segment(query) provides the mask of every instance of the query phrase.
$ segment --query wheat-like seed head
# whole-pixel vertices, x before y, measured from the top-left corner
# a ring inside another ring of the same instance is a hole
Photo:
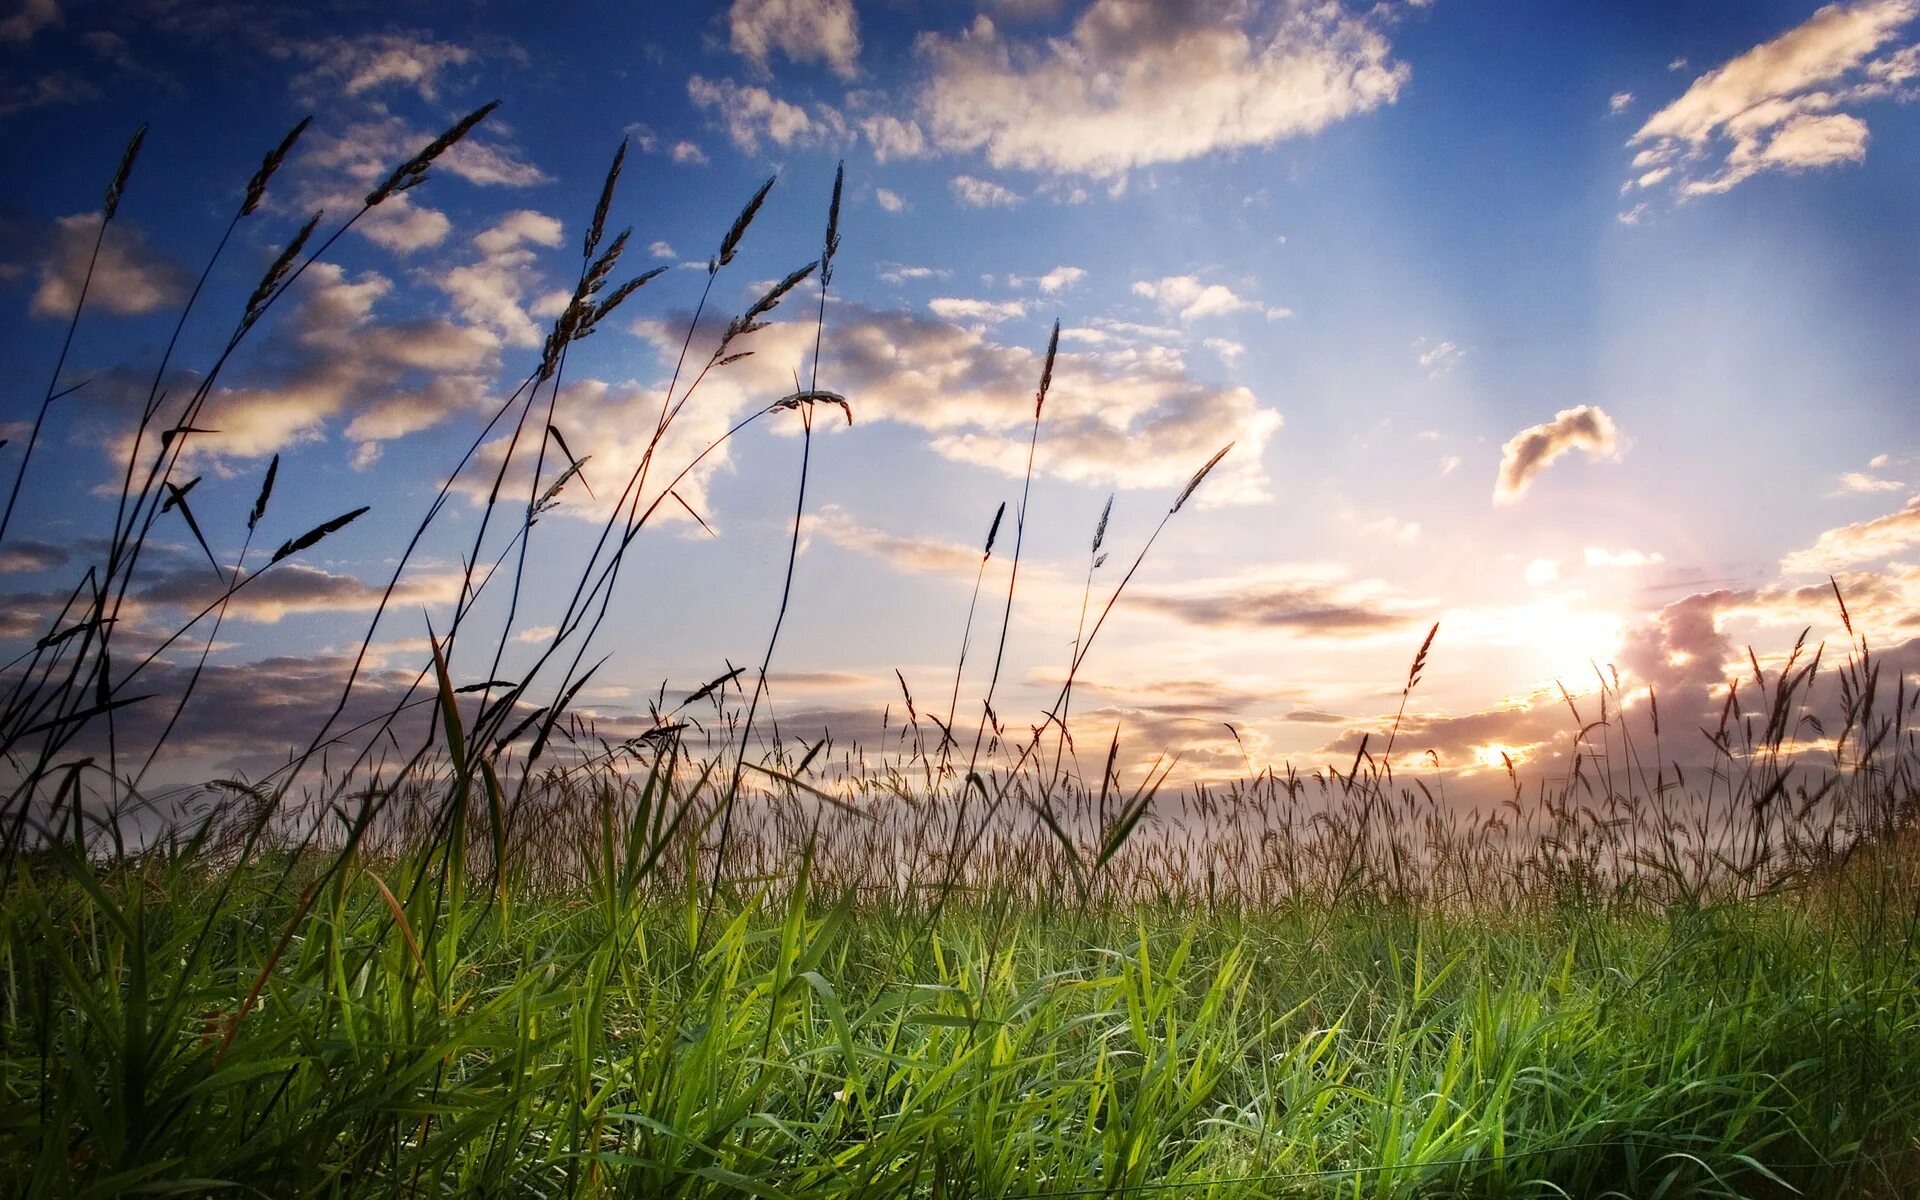
[[[1195,474],[1183,489],[1169,510],[1170,514],[1177,513],[1197,489],[1203,480],[1233,447],[1235,443],[1230,442],[1214,454]]]
[[[116,213],[132,168],[146,136],[148,127],[144,123],[135,132],[124,150],[123,155],[113,178],[106,191],[103,204],[104,219],[110,221]]]
[[[589,228],[583,243],[583,258],[591,259],[603,235],[606,220],[628,147],[628,139],[623,138],[606,176]]]
[[[425,146],[412,158],[400,166],[380,185],[366,196],[365,203],[368,207],[376,206],[397,193],[415,187],[424,180],[432,163],[464,138],[500,104],[496,99],[476,109]]]
[[[286,134],[278,145],[264,156],[261,165],[250,179],[247,186],[244,201],[240,211],[241,216],[251,215],[259,206],[263,199],[267,185],[282,164],[294,145],[313,120],[310,115],[303,118]]]
[[[737,217],[723,238],[717,256],[709,262],[709,275],[713,274],[722,266],[730,264],[746,231],[775,183],[777,176],[770,176],[760,187]]]

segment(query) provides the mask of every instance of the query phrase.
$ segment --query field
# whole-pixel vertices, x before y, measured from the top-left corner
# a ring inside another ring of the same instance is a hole
[[[1141,563],[1221,457],[1201,465],[1108,595],[1092,596],[1057,703],[1033,727],[992,712],[999,657],[978,708],[937,707],[913,709],[885,754],[859,758],[754,736],[787,596],[760,661],[691,694],[644,735],[608,743],[568,710],[594,668],[586,648],[673,477],[629,479],[562,620],[529,665],[499,679],[518,605],[493,629],[473,617],[479,595],[519,594],[534,521],[579,474],[572,450],[542,435],[568,352],[657,271],[613,285],[628,234],[605,235],[618,158],[590,227],[579,282],[535,369],[478,434],[398,557],[396,582],[431,525],[472,517],[465,589],[422,661],[419,694],[364,727],[321,721],[306,752],[268,780],[222,780],[163,808],[139,786],[167,737],[192,692],[144,694],[139,672],[166,652],[207,661],[226,601],[360,517],[350,510],[288,540],[257,566],[215,562],[225,589],[201,617],[159,643],[122,648],[119,606],[160,514],[190,504],[172,475],[221,366],[185,397],[155,390],[132,437],[115,525],[88,577],[5,669],[0,738],[10,773],[0,903],[0,1177],[13,1194],[841,1196],[1909,1196],[1920,1192],[1920,894],[1911,713],[1905,680],[1882,679],[1864,634],[1824,661],[1799,649],[1726,706],[1706,775],[1673,769],[1618,682],[1568,735],[1577,765],[1552,782],[1509,769],[1511,798],[1479,808],[1447,802],[1393,755],[1397,721],[1347,766],[1190,786],[1125,775],[1102,745],[1065,753],[1075,676]],[[819,334],[839,238],[837,181],[819,256],[774,286],[694,357],[654,438],[810,274],[820,281]],[[243,306],[228,355],[336,238],[305,227]],[[1005,595],[979,596],[968,629],[978,683],[996,609],[1013,612],[1025,498],[995,531],[1017,565]],[[418,183],[490,110],[479,109],[369,194],[363,214]],[[798,420],[841,420],[849,399],[797,385],[745,420]],[[1817,680],[1844,699],[1814,749],[1799,742]],[[708,279],[729,264],[768,192],[763,188],[723,233]],[[451,479],[490,471],[486,503],[449,512]],[[235,223],[250,215],[299,128],[252,181]],[[108,189],[108,221],[138,156],[136,139]],[[1430,633],[1399,691],[1403,709],[1428,662]],[[1036,393],[1033,440],[1042,437],[1052,347]],[[247,522],[248,540],[273,499],[270,469]]]

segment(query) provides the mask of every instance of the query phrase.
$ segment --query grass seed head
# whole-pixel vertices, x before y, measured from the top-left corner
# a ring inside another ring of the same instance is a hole
[[[144,123],[134,133],[126,146],[114,176],[105,194],[103,204],[104,218],[110,221],[116,213],[132,168],[144,141],[148,128]]]
[[[837,167],[831,197],[828,220],[820,266],[822,288],[830,284],[833,259],[839,249],[839,219],[843,187],[844,165],[843,160]]]
[[[1171,507],[1170,513],[1177,513],[1194,493],[1209,473],[1230,451],[1235,443],[1230,442],[1212,456],[1194,475],[1183,489]]]
[[[738,215],[723,238],[717,256],[709,262],[709,275],[713,274],[721,267],[731,263],[742,239],[778,177],[770,176],[760,187]]]
[[[264,197],[267,185],[278,170],[293,147],[312,121],[311,115],[303,118],[286,134],[278,145],[264,156],[261,164],[248,182],[244,201],[240,211],[241,216],[251,215],[258,208]]]
[[[276,479],[280,456],[276,453],[272,458],[263,480],[261,489],[250,512],[247,524],[248,533],[251,534],[266,511]]]
[[[322,212],[316,211],[275,259],[259,282],[248,300],[241,323],[242,332],[252,327],[264,312],[322,218]]]
[[[606,220],[628,148],[628,139],[623,137],[606,176],[589,228],[583,243],[583,258],[591,259],[603,235]]]
[[[1041,379],[1036,395],[1035,416],[1037,422],[1049,390],[1055,363],[1060,333],[1060,323],[1057,319],[1053,325],[1045,357]]]
[[[376,206],[395,194],[409,189],[424,181],[431,164],[463,139],[500,104],[495,99],[470,113],[425,146],[415,156],[399,166],[384,182],[366,196],[365,203],[368,207]]]

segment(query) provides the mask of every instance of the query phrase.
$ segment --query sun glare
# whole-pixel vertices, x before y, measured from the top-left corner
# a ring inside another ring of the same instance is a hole
[[[1490,743],[1476,748],[1474,754],[1476,764],[1484,768],[1506,770],[1509,762],[1517,768],[1524,760],[1523,752],[1519,748],[1497,743]]]

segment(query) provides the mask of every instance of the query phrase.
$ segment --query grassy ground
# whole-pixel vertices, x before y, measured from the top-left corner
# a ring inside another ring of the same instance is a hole
[[[1920,966],[1911,889],[1872,861],[1796,896],[1641,914],[1545,904],[1501,915],[1453,915],[1382,903],[1309,904],[1259,914],[1140,903],[1117,910],[974,901],[952,903],[929,929],[923,911],[815,893],[803,874],[708,909],[697,890],[662,896],[616,864],[574,891],[508,902],[444,879],[444,858],[370,864],[266,858],[232,874],[183,855],[100,872],[51,850],[23,868],[4,904],[5,1103],[0,1175],[25,1194],[102,1195],[231,1187],[269,1195],[987,1196],[1152,1194],[1228,1196],[1911,1195],[1920,1183]]]

